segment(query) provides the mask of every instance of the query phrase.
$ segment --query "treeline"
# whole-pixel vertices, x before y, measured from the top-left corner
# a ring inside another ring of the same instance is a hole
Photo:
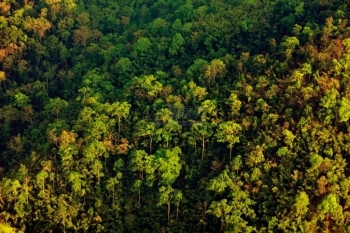
[[[348,0],[234,0],[224,1],[193,0],[159,1],[137,0],[90,0],[86,1],[66,0],[11,1],[3,0],[0,6],[0,233],[25,232],[320,232],[350,232],[350,172],[348,162],[350,154],[350,14]]]

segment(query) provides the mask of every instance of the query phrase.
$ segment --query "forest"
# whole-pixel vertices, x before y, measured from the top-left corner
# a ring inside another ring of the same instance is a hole
[[[0,0],[0,233],[78,233],[82,232],[121,233],[272,233],[287,232],[310,233],[350,233],[350,113],[350,0],[22,0]]]

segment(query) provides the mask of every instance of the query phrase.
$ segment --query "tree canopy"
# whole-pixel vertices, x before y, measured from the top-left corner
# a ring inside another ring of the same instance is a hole
[[[224,1],[186,0],[115,0],[35,0],[2,0],[0,7],[0,233],[73,232],[221,232],[316,232],[350,232],[350,7],[350,0],[228,0]]]

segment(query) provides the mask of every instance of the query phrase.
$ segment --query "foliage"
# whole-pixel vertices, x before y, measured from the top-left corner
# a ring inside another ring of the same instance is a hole
[[[349,156],[350,152],[350,47],[349,1],[279,0],[262,1],[250,0],[205,1],[201,0],[153,1],[139,0],[123,1],[69,0],[13,1],[7,0],[0,3],[0,232],[252,232],[349,232],[350,200]]]

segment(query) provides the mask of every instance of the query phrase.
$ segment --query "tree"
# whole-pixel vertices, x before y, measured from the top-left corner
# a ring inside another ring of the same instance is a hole
[[[47,171],[43,170],[39,172],[36,177],[36,182],[37,184],[41,189],[40,195],[45,196],[45,180],[49,177],[49,173],[48,175]]]
[[[153,168],[146,170],[148,182],[151,185],[153,185],[155,176],[159,177],[158,187],[159,185],[159,198],[158,205],[166,204],[167,206],[168,224],[170,220],[171,200],[173,197],[175,190],[170,186],[173,184],[180,174],[180,171],[182,166],[180,162],[180,158],[181,150],[179,147],[175,147],[171,149],[161,149],[156,152],[154,156],[152,156],[149,165]]]
[[[180,6],[175,12],[175,14],[178,19],[182,19],[185,22],[191,20],[193,16],[193,6],[191,2],[186,2],[186,4]]]
[[[317,210],[320,222],[321,221],[325,221],[326,224],[331,224],[329,219],[325,219],[327,215],[331,215],[329,217],[333,219],[336,223],[342,225],[344,220],[343,211],[342,207],[339,203],[338,197],[336,195],[332,194],[328,194],[327,196],[323,198],[320,204],[318,205]],[[330,228],[330,225],[326,226]]]
[[[198,108],[198,113],[201,117],[202,122],[203,121],[207,121],[212,118],[215,118],[217,115],[217,108],[216,101],[214,100],[206,100],[201,103],[201,104]]]
[[[247,154],[246,160],[246,164],[251,167],[255,166],[260,163],[265,161],[264,150],[264,146],[256,145],[251,151],[251,152]]]
[[[203,71],[208,64],[209,63],[205,60],[203,59],[196,59],[192,65],[187,69],[186,74],[187,75],[192,79],[197,78],[200,76],[202,69]]]
[[[173,133],[178,133],[181,131],[182,127],[177,122],[172,119],[171,119],[167,121],[167,122],[163,127],[157,130],[156,131],[155,135],[157,136],[157,142],[163,139],[165,140],[166,144],[166,148],[170,147],[169,146],[169,142],[172,138]]]
[[[81,12],[83,13],[79,13],[76,17],[76,21],[79,26],[88,25],[88,24],[90,21],[90,16],[88,12]]]
[[[112,177],[107,180],[107,182],[106,187],[109,192],[113,191],[112,192],[112,204],[115,205],[115,186],[120,182],[116,177]]]
[[[176,206],[176,220],[178,220],[179,212],[179,207],[180,203],[183,198],[183,194],[181,190],[175,190],[174,195],[174,199]]]
[[[196,122],[198,123],[194,123],[191,127],[191,134],[194,139],[197,140],[201,141],[202,147],[201,159],[203,160],[204,157],[205,143],[208,139],[213,133],[211,124],[207,122]]]
[[[333,114],[337,105],[339,96],[339,92],[335,89],[333,88],[328,90],[327,89],[326,95],[321,98],[320,104],[321,108],[319,112],[319,115],[322,120],[327,124],[331,123],[331,122],[335,117],[335,115]]]
[[[134,52],[135,50],[138,54],[145,55],[148,50],[150,49],[152,44],[151,43],[149,39],[145,37],[142,37],[138,39],[137,40],[134,44],[133,46]]]
[[[299,45],[299,41],[297,37],[286,37],[284,41],[283,43],[282,41],[282,46],[284,47],[285,51],[285,55],[287,60],[289,60],[292,56],[292,54],[297,46]]]
[[[0,233],[14,233],[18,232],[17,229],[16,229],[12,227],[11,226],[9,223],[0,223]]]
[[[68,106],[68,102],[57,97],[58,98],[50,99],[48,104],[45,105],[45,109],[47,112],[54,113],[56,116],[56,120],[58,120],[60,110],[67,107]]]
[[[301,219],[306,215],[308,211],[309,199],[308,195],[303,191],[299,193],[297,195],[294,207],[295,207],[295,213],[298,219],[298,222],[301,222]]]
[[[183,26],[183,25],[180,19],[176,19],[173,23],[171,27],[172,31],[173,31],[177,33],[178,33],[182,30]]]
[[[348,99],[349,98],[343,97],[341,101],[339,110],[338,111],[340,119],[339,121],[342,122],[347,122],[350,118],[350,100]]]
[[[296,137],[292,132],[287,129],[284,129],[282,133],[284,136],[284,140],[285,144],[291,148],[293,147],[293,143]]]
[[[208,86],[211,86],[212,83],[215,83],[217,77],[218,78],[222,78],[225,76],[226,72],[226,66],[223,61],[222,61],[218,59],[214,59],[208,65],[204,66],[204,72],[203,76],[204,80],[201,80],[204,82],[208,84]]]
[[[4,71],[0,71],[0,84],[6,80],[6,76]]]
[[[112,105],[108,106],[108,110],[107,110],[113,117],[116,116],[117,118],[118,129],[117,136],[117,142],[119,143],[121,127],[121,122],[122,118],[127,118],[129,114],[131,105],[129,103],[125,102],[114,102]]]
[[[158,176],[160,177],[159,181],[159,185],[161,186],[165,186],[173,184],[178,177],[182,166],[180,162],[180,155],[182,152],[180,148],[179,147],[175,147],[171,149],[162,149],[158,150],[152,158],[151,165],[154,165],[158,172]]]
[[[17,155],[19,152],[23,151],[24,141],[23,142],[23,138],[19,133],[17,136],[13,136],[10,140],[7,145],[9,149],[10,149],[16,152]]]
[[[241,189],[242,183],[239,179],[233,172],[226,169],[221,174],[210,181],[208,188],[209,190],[219,194],[229,190],[229,195],[225,196],[228,197],[217,201],[213,201],[210,205],[208,212],[221,219],[220,233],[225,228],[226,232],[252,232],[256,230],[254,226],[249,226],[249,222],[245,219],[255,219],[255,214],[254,210],[251,206],[255,204],[255,202],[249,198],[248,194]]]
[[[224,122],[219,124],[218,128],[215,135],[217,139],[218,142],[224,142],[228,143],[228,146],[230,150],[230,161],[232,157],[232,151],[233,145],[239,142],[240,141],[239,138],[238,134],[240,133],[242,129],[240,125],[232,121],[227,121],[229,122]]]
[[[169,23],[165,20],[161,18],[156,18],[153,22],[149,24],[149,30],[153,35],[158,36],[167,36],[167,35],[169,32]]]
[[[63,44],[67,45],[67,41],[71,34],[72,29],[74,24],[74,22],[73,18],[67,17],[65,17],[59,21],[57,25],[58,29],[58,33],[60,37],[64,40],[65,43]]]
[[[152,139],[155,132],[155,123],[153,122],[149,122],[144,120],[140,120],[140,121],[136,123],[135,132],[136,135],[139,136],[143,137],[144,136],[148,136],[149,138],[149,154],[152,154]]]
[[[172,55],[177,55],[180,49],[183,45],[185,41],[184,40],[181,34],[179,33],[177,33],[173,36],[172,41],[172,42],[169,49],[169,53]]]
[[[86,191],[87,190],[81,188],[85,185],[86,182],[81,178],[84,178],[84,175],[76,171],[71,171],[68,176],[68,179],[71,184],[72,190],[74,193],[82,197],[83,196],[85,195]]]
[[[238,116],[239,114],[240,108],[241,110],[242,103],[239,99],[237,95],[238,94],[233,93],[232,92],[226,102],[226,104],[230,107],[231,111],[231,115],[234,116]]]
[[[155,99],[161,91],[163,86],[162,83],[159,82],[154,75],[144,75],[140,77],[135,77],[132,82],[132,86],[131,86],[134,91],[135,95],[144,98],[142,97],[146,97],[149,99]]]
[[[73,35],[74,45],[77,46],[82,46],[85,48],[90,41],[94,39],[97,39],[102,36],[101,32],[97,30],[93,30],[91,29],[87,26],[82,26],[75,30],[74,29]]]
[[[141,180],[144,179],[144,172],[149,162],[149,157],[147,153],[143,150],[135,150],[131,152],[130,165],[131,172],[132,171],[136,171],[140,174],[138,175]]]
[[[170,220],[171,204],[171,200],[174,193],[174,189],[170,186],[161,186],[159,189],[159,200],[157,204],[159,206],[161,206],[165,204],[167,205],[167,217],[168,215],[167,221],[169,224]]]
[[[46,19],[47,9],[45,8],[44,7],[41,11],[40,16],[41,14],[40,18],[37,18],[27,17],[24,24],[24,28],[29,31],[33,31],[39,38],[41,41],[44,36],[47,30],[48,32],[52,26],[52,24]]]
[[[125,57],[123,57],[119,59],[115,66],[116,66],[117,72],[122,74],[126,74],[131,71],[132,71],[132,63],[129,58]]]
[[[102,103],[107,100],[113,99],[115,89],[109,77],[98,68],[88,71],[83,77],[81,88],[78,91],[79,95],[78,100],[82,102],[83,104],[88,106],[97,105],[97,102]]]
[[[15,100],[14,103],[16,107],[23,108],[29,105],[30,101],[30,98],[26,95],[20,92],[19,92],[14,95]]]
[[[155,119],[159,125],[164,125],[170,120],[172,120],[173,112],[171,111],[167,108],[163,108],[159,110],[158,110],[155,115]]]
[[[62,133],[60,134],[59,141],[60,143],[58,153],[60,155],[61,159],[61,166],[63,171],[70,171],[74,165],[75,157],[79,153],[79,149],[76,144],[77,134],[73,132],[65,131],[67,130],[62,130]]]
[[[184,102],[187,103],[190,101],[194,104],[199,102],[203,100],[206,95],[208,94],[206,88],[205,88],[198,86],[197,85],[195,82],[191,81],[188,84],[184,85],[182,89],[183,93],[185,96]]]

